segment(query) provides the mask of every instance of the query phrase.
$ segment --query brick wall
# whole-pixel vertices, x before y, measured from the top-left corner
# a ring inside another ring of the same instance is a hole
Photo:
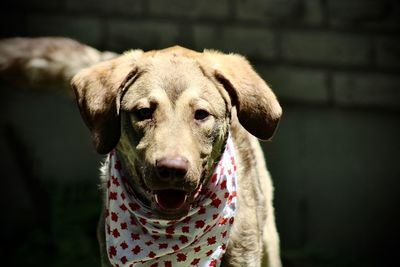
[[[277,135],[272,143],[264,145],[268,163],[276,186],[276,212],[286,266],[384,266],[383,262],[391,257],[400,237],[397,229],[400,222],[395,203],[399,203],[400,173],[399,155],[400,115],[400,2],[396,0],[206,0],[197,1],[167,0],[8,0],[0,3],[0,37],[53,35],[72,37],[97,48],[121,52],[130,48],[155,49],[178,44],[194,49],[213,48],[228,52],[240,53],[248,57],[258,71],[273,88],[283,105],[285,113]],[[69,109],[73,106],[56,97],[45,98],[8,92],[1,102],[9,122],[17,127],[37,155],[36,161],[44,165],[49,162],[45,151],[59,151],[58,140],[66,140],[62,147],[73,147],[74,153],[65,148],[63,160],[51,159],[53,167],[43,172],[39,166],[38,174],[63,180],[69,179],[68,168],[64,170],[65,160],[73,156],[72,164],[82,171],[80,176],[95,175],[96,162],[89,166],[81,163],[92,157],[88,136],[83,147],[75,145],[76,141],[64,128],[60,127],[58,117],[71,116],[71,129],[83,127],[77,112],[71,115]],[[43,125],[40,109],[55,102],[65,103],[46,122],[46,131],[54,130],[56,134],[45,135],[51,147],[43,146],[41,130],[29,131],[29,125]],[[22,112],[28,105],[32,109],[30,121]]]
[[[3,3],[1,21],[3,37],[19,35],[28,36],[58,35],[71,37],[99,48],[121,52],[131,48],[154,49],[178,44],[195,49],[212,48],[244,54],[255,64],[257,69],[274,88],[282,101],[288,102],[336,106],[354,106],[398,109],[400,97],[399,85],[400,49],[399,43],[400,13],[400,4],[395,0],[233,0],[203,1],[125,0],[65,0],[59,1],[37,0],[17,0]]]

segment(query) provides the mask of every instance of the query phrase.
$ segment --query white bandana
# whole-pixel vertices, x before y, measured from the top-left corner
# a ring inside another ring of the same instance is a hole
[[[236,209],[236,185],[237,175],[234,157],[234,149],[232,141],[229,135],[223,155],[215,168],[208,185],[203,187],[200,193],[192,204],[189,213],[178,221],[157,219],[149,208],[141,203],[135,196],[126,179],[121,168],[121,164],[113,150],[108,156],[109,176],[107,183],[107,198],[105,219],[107,251],[109,259],[113,267],[148,266],[152,267],[197,266],[201,267],[210,266],[219,266],[228,243],[229,231],[233,223]]]

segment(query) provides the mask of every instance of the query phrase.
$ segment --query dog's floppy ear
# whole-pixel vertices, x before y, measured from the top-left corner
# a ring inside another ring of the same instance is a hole
[[[273,135],[282,114],[282,109],[275,95],[265,82],[253,69],[247,60],[242,56],[234,54],[223,54],[219,52],[204,50],[204,58],[214,71],[214,76],[225,88],[228,92],[232,101],[232,105],[236,106],[238,119],[242,126],[253,135],[262,140],[269,140]]]
[[[74,76],[71,83],[73,89],[75,93],[80,112],[85,123],[91,132],[93,142],[98,153],[104,154],[110,152],[118,143],[120,136],[120,119],[119,114],[120,98],[122,91],[134,78],[137,73],[137,68],[135,64],[135,59],[143,53],[141,50],[136,50],[114,59],[100,63],[88,68],[84,69]]]

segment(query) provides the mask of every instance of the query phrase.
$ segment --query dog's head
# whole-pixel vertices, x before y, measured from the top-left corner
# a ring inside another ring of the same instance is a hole
[[[241,125],[254,136],[266,140],[271,138],[281,116],[281,108],[274,94],[266,84],[254,71],[246,60],[238,55],[227,55],[213,51],[206,51],[199,53],[180,47],[173,47],[164,50],[145,52],[136,49],[115,59],[98,64],[83,70],[74,77],[72,83],[83,119],[90,130],[96,150],[100,153],[107,153],[115,148],[123,164],[124,172],[130,179],[134,189],[143,201],[159,212],[160,216],[170,218],[179,217],[186,213],[202,186],[207,180],[224,147],[231,121],[232,111],[237,117]]]

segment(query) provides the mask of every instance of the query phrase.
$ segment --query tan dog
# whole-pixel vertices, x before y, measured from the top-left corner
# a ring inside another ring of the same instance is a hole
[[[188,213],[200,187],[208,183],[215,164],[219,159],[230,131],[235,148],[238,182],[237,211],[227,247],[221,266],[261,266],[263,255],[266,266],[280,267],[279,240],[275,225],[274,213],[272,204],[273,188],[260,146],[256,138],[267,140],[271,138],[279,121],[282,111],[274,94],[243,57],[233,54],[227,55],[214,51],[206,50],[200,53],[180,47],[174,47],[163,50],[146,52],[134,50],[114,59],[102,62],[82,70],[71,80],[83,119],[90,130],[97,151],[103,155],[115,149],[130,184],[140,200],[148,206],[162,219],[177,220]],[[104,214],[99,222],[98,235],[101,249],[103,266],[110,266],[105,247]],[[103,171],[103,180],[110,179],[106,165]],[[170,200],[169,194],[174,194],[174,201]]]

